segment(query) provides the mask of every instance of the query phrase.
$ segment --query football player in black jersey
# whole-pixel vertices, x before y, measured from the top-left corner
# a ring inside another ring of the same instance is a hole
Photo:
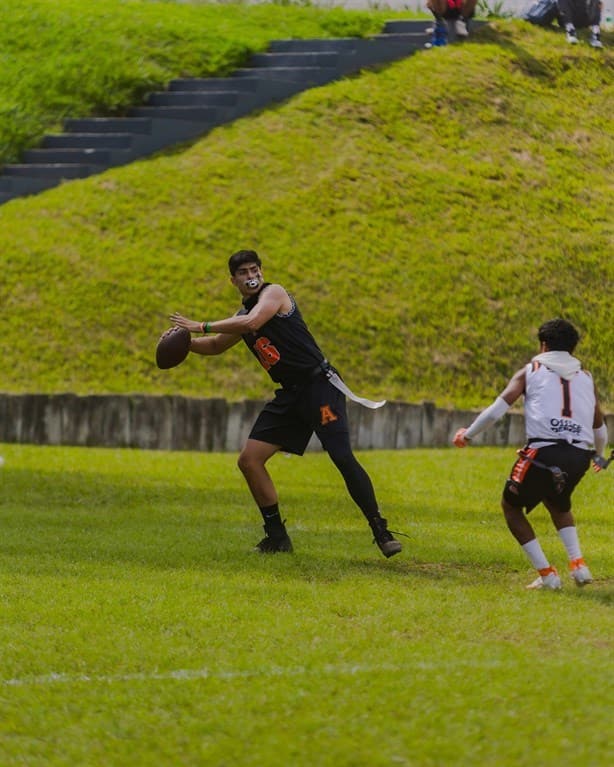
[[[274,399],[266,404],[259,415],[239,456],[238,465],[263,516],[265,536],[256,547],[262,553],[292,552],[292,544],[280,515],[277,492],[266,466],[267,461],[279,450],[302,456],[314,431],[343,477],[350,495],[366,517],[376,542],[385,557],[390,557],[400,552],[402,547],[388,529],[386,520],[380,514],[371,479],[354,455],[350,443],[345,394],[330,381],[331,367],[308,329],[294,300],[282,286],[264,282],[259,254],[252,250],[239,250],[228,259],[231,281],[242,296],[242,307],[234,316],[220,320],[202,322],[191,320],[178,313],[171,314],[171,319],[175,324],[201,336],[192,338],[190,351],[204,355],[219,355],[242,340],[278,386]]]

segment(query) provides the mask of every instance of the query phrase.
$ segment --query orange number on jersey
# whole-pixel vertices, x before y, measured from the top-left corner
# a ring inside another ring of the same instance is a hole
[[[272,345],[269,339],[265,337],[259,337],[254,345],[254,349],[256,350],[260,362],[265,369],[268,370],[280,360],[280,354],[276,347]]]

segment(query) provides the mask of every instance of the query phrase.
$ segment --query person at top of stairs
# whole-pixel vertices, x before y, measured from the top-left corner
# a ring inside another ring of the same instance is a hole
[[[446,45],[448,40],[448,28],[452,30],[455,37],[463,39],[469,36],[469,21],[473,17],[477,0],[427,0],[427,6],[434,16],[435,22],[432,39],[425,47],[440,47]]]

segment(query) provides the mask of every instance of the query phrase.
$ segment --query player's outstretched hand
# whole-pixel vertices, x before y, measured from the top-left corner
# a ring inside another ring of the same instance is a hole
[[[599,472],[608,468],[608,467],[614,460],[614,448],[611,452],[609,457],[607,458],[598,454],[593,455],[592,461],[593,463],[593,469],[595,472]]]
[[[193,321],[185,317],[178,312],[174,312],[170,315],[170,319],[176,326],[180,327],[185,328],[191,332],[194,333],[202,332],[202,322]]]
[[[467,430],[466,428],[461,428],[457,430],[457,431],[452,441],[455,446],[461,448],[468,446],[468,441],[464,436]]]

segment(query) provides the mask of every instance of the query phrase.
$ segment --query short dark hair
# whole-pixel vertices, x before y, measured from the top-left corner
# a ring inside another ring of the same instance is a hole
[[[248,263],[254,263],[261,267],[261,261],[255,250],[239,250],[232,255],[229,260],[228,263],[229,270],[231,275],[234,276],[239,267]]]
[[[538,338],[540,342],[545,342],[551,351],[562,351],[573,352],[580,339],[579,333],[571,323],[561,318],[556,318],[543,323],[538,330]]]

